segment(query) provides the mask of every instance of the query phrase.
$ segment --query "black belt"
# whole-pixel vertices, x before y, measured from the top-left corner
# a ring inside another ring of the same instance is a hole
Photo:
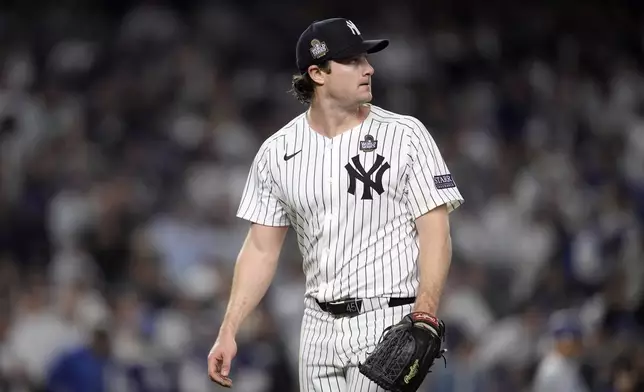
[[[322,310],[336,316],[353,316],[357,315],[362,311],[363,305],[363,299],[357,298],[349,298],[344,300],[329,302],[324,302],[316,301]],[[414,303],[416,299],[415,297],[408,297],[404,298],[390,298],[388,301],[388,307],[395,307]]]

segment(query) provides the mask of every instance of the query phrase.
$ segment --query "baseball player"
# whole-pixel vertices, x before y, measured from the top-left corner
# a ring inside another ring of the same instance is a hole
[[[334,18],[312,23],[300,36],[296,49],[296,62],[300,73],[293,78],[293,89],[298,99],[308,105],[308,110],[296,117],[262,144],[252,164],[237,215],[250,222],[250,228],[237,260],[229,302],[217,339],[208,356],[208,371],[211,379],[223,386],[231,386],[230,365],[236,353],[235,337],[240,325],[264,296],[273,278],[281,248],[289,227],[296,233],[306,279],[305,308],[300,339],[299,378],[301,392],[368,392],[385,390],[360,372],[358,367],[376,347],[385,328],[406,319],[422,322],[436,335],[435,317],[451,258],[451,245],[448,215],[464,201],[431,134],[421,122],[410,116],[393,113],[371,104],[371,84],[374,70],[366,57],[389,46],[389,40],[364,40],[358,27],[348,19]],[[404,377],[407,384],[415,376],[419,368],[417,362]]]

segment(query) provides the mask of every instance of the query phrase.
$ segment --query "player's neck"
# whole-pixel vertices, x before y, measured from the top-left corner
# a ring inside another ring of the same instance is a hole
[[[363,122],[368,115],[370,110],[368,105],[356,105],[349,107],[343,107],[328,101],[313,101],[311,104],[307,113],[307,119],[311,128],[322,135],[331,138],[351,129]]]

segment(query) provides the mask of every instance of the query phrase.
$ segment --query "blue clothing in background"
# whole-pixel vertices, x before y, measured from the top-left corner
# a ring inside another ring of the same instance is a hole
[[[47,389],[51,392],[105,392],[104,376],[104,372],[107,362],[93,354],[90,348],[83,347],[63,354],[55,361],[49,374]]]

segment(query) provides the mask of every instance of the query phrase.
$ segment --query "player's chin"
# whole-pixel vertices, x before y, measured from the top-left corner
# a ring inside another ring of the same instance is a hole
[[[363,103],[367,103],[371,102],[373,98],[373,94],[370,92],[366,92],[359,94],[358,99],[359,102]]]

